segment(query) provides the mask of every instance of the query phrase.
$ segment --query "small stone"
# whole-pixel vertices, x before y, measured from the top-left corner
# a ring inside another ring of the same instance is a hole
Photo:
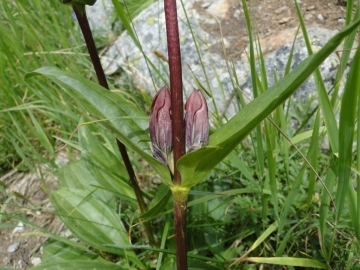
[[[203,4],[202,5],[201,7],[205,9],[209,7],[212,3],[211,2],[207,2]]]
[[[338,21],[340,23],[345,23],[347,21],[343,18],[339,18]]]
[[[275,13],[278,14],[282,13],[288,9],[288,7],[286,6],[282,6],[284,7],[281,7],[275,10]]]
[[[315,9],[315,6],[313,5],[308,7],[305,9],[308,11],[310,11]]]
[[[18,223],[18,224],[14,229],[12,233],[13,233],[13,234],[22,232],[24,229],[24,224],[21,222]]]
[[[241,12],[238,8],[233,14],[234,19],[235,18],[239,18],[241,14]]]
[[[12,253],[18,250],[19,246],[20,246],[20,242],[16,242],[12,244],[7,248],[7,252],[9,253]]]
[[[318,14],[317,18],[321,21],[325,20],[323,19],[325,18],[321,15],[323,14]]]
[[[33,266],[36,266],[40,264],[41,263],[41,259],[39,257],[35,257],[31,259],[31,262]]]
[[[289,20],[290,22],[291,17],[287,17],[285,18],[281,18],[283,19],[279,20],[279,24],[284,24],[288,22]]]
[[[313,18],[313,14],[309,13],[307,13],[306,15],[305,13],[304,19],[307,20],[311,20],[309,19]]]

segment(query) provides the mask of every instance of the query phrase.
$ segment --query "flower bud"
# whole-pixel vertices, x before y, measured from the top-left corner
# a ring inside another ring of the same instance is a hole
[[[173,166],[173,156],[172,151],[173,147],[172,138],[171,106],[171,99],[170,92],[167,86],[163,86],[158,92],[153,99],[152,108],[150,115],[150,139],[151,137],[153,155],[154,157],[169,167],[170,171]]]
[[[186,109],[185,120],[185,133],[186,147],[186,151],[189,152],[196,150],[207,144],[209,135],[209,124],[208,109],[206,101],[203,95],[200,90],[194,90],[186,102],[185,109]]]

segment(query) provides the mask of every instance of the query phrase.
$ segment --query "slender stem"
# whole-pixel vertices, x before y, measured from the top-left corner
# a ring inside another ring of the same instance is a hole
[[[186,224],[187,204],[189,189],[176,187],[172,189],[174,199],[174,224],[175,230],[176,252],[176,258],[177,270],[188,270],[187,263],[187,259],[186,236]]]
[[[172,127],[173,141],[174,163],[174,185],[181,185],[181,177],[177,169],[176,164],[179,158],[185,154],[185,144],[183,108],[182,78],[181,60],[179,34],[177,16],[176,0],[164,0],[164,4],[166,24],[167,33],[168,53],[169,63],[170,83],[172,110]]]
[[[176,252],[176,258],[177,270],[187,270],[186,228],[187,201],[189,189],[180,188],[181,182],[181,176],[177,168],[176,163],[185,153],[185,140],[183,108],[182,77],[181,59],[177,13],[176,0],[164,0],[164,4],[166,24],[168,49],[169,66],[172,113],[172,126],[173,142],[174,164],[174,182],[175,186],[172,190],[174,198],[174,222],[175,230]]]
[[[78,21],[88,49],[95,71],[100,85],[109,90],[109,88],[104,71],[101,64],[97,51],[90,27],[88,22],[86,14],[85,5],[73,4],[73,9],[76,15]],[[116,140],[117,144],[124,163],[134,190],[138,203],[140,210],[142,214],[146,212],[146,207],[138,184],[137,179],[129,158],[125,145],[121,143],[117,138]],[[155,247],[156,243],[149,222],[143,222],[148,240],[151,246]]]

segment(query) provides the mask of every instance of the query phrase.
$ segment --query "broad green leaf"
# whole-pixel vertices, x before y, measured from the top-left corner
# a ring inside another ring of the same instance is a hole
[[[104,187],[105,189],[115,193],[119,193],[127,197],[135,199],[136,198],[132,187],[128,183],[128,175],[124,166],[117,157],[100,142],[91,132],[87,126],[83,126],[79,128],[78,136],[80,145],[82,149],[82,155],[86,162],[87,168],[91,174],[95,177],[97,183],[95,185]]]
[[[61,70],[55,67],[44,67],[27,74],[26,77],[27,78],[37,75],[44,75],[63,88],[66,93],[68,94],[87,110],[87,112],[96,117],[100,123],[112,131],[119,140],[127,147],[131,149],[141,156],[146,161],[156,170],[168,186],[172,186],[171,176],[167,167],[159,161],[152,157],[149,144],[150,140],[147,130],[149,119],[141,111],[119,96],[94,83],[87,80],[75,74]]]
[[[96,163],[100,166],[104,168],[109,172],[122,178],[127,181],[128,175],[125,167],[119,158],[120,158],[120,152],[116,155],[104,146],[93,134],[88,126],[82,125],[84,121],[81,121],[78,129],[78,133],[79,143],[82,149],[82,153],[92,157]]]
[[[353,153],[352,152],[353,140],[355,125],[358,99],[360,88],[360,47],[358,47],[351,64],[344,91],[341,103],[339,137],[339,174],[338,187],[336,195],[336,208],[338,209],[337,216],[337,220],[339,220],[343,211],[343,206],[346,195],[350,177],[351,166]]]
[[[52,202],[56,208],[57,214],[67,227],[77,238],[95,248],[101,250],[116,254],[125,255],[131,260],[139,266],[143,267],[142,263],[137,259],[134,252],[130,250],[125,251],[120,249],[111,248],[109,244],[129,246],[130,244],[128,234],[123,224],[115,212],[115,211],[102,201],[93,196],[89,196],[89,192],[85,190],[76,190],[60,189],[51,193]]]
[[[31,268],[33,270],[76,270],[105,270],[103,269],[110,270],[125,270],[129,269],[116,264],[108,262],[100,262],[94,261],[80,260],[76,260],[74,261],[69,261],[58,263],[52,263],[42,264],[38,266]]]
[[[211,170],[214,167],[234,149],[238,143],[246,137],[261,121],[295,92],[313,72],[330,54],[342,41],[348,35],[358,27],[360,20],[358,20],[344,28],[326,43],[317,53],[310,56],[302,62],[291,72],[257,98],[252,101],[210,137],[209,146],[185,155],[179,160],[177,165],[182,177],[183,181],[182,185],[188,187],[195,185],[203,179]]]
[[[85,162],[82,160],[79,161],[76,161],[64,166],[59,169],[59,174],[60,187],[71,190],[74,189],[87,190],[89,194],[89,192],[93,192],[97,188],[92,186],[97,184],[97,180],[93,176],[86,167]],[[93,194],[106,203],[113,198],[112,194],[102,189],[97,189]]]
[[[56,241],[52,241],[45,243],[43,249],[42,264],[58,262],[58,263],[68,261],[74,261],[78,260],[87,261],[98,261],[107,262],[97,254],[89,250],[85,251],[77,249],[62,242]]]

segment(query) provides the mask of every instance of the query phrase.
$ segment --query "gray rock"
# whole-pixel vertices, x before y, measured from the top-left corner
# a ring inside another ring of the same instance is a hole
[[[183,79],[185,95],[189,95],[194,87],[199,88],[199,83],[209,92],[211,92],[217,107],[217,111],[231,117],[237,112],[237,102],[231,101],[234,88],[233,72],[236,72],[238,84],[243,91],[252,98],[252,90],[249,64],[246,59],[234,61],[234,65],[229,65],[231,77],[226,62],[221,55],[210,52],[210,46],[221,42],[220,36],[211,36],[200,27],[204,23],[216,23],[212,16],[201,15],[193,7],[194,3],[199,2],[204,6],[205,3],[199,0],[184,0],[184,6],[200,52],[201,58],[199,56],[181,4],[178,5],[179,27],[182,57]],[[132,21],[143,51],[138,48],[126,32],[119,36],[114,44],[107,52],[102,59],[102,63],[107,74],[112,74],[120,69],[124,71],[123,77],[120,81],[125,78],[127,83],[126,75],[134,80],[137,86],[153,94],[169,81],[168,77],[167,48],[163,2],[161,1],[152,5],[141,13]],[[289,56],[292,41],[274,52],[265,56],[269,86],[274,85],[273,73],[275,69],[281,79]],[[321,65],[320,69],[328,91],[332,87],[339,61],[334,53]],[[335,33],[330,30],[314,28],[308,29],[314,53],[321,48]],[[296,66],[308,56],[307,50],[302,36],[298,36],[295,47],[292,68]],[[316,91],[314,81],[311,77],[296,93],[295,97],[305,98]],[[227,2],[222,0],[207,1],[205,10],[219,10],[219,17],[223,14],[227,7]],[[214,104],[210,103],[210,110],[215,111]],[[205,70],[202,69],[201,60]],[[215,4],[217,9],[213,8]]]
[[[18,250],[19,246],[20,246],[20,242],[16,242],[12,244],[7,248],[7,252],[9,253],[13,253]]]
[[[292,42],[290,42],[269,55],[265,56],[265,63],[269,86],[270,88],[274,83],[274,71],[275,69],[280,79],[283,76],[290,52],[292,46]],[[335,78],[339,64],[339,59],[334,52],[320,65],[320,72],[324,81],[326,89],[329,90],[333,87]],[[312,49],[315,54],[335,33],[335,31],[318,28],[310,28],[308,31],[309,38],[311,42]],[[308,57],[307,49],[302,34],[296,39],[291,69],[295,68],[301,62]],[[313,76],[311,76],[295,93],[293,97],[301,99],[305,101],[310,94],[316,94],[316,88]],[[249,77],[245,85],[243,85],[243,90],[250,92],[252,87],[251,82],[251,78]]]
[[[111,18],[111,14],[114,10],[114,8],[111,0],[99,0],[92,6],[86,6],[86,10],[91,30],[92,30],[94,35],[96,36],[107,37],[112,33],[111,23],[110,18]]]
[[[167,50],[165,20],[163,5],[162,1],[152,5],[133,20],[134,28],[142,45],[143,53],[135,45],[128,33],[124,33],[120,36],[102,59],[102,63],[107,74],[111,74],[115,72],[120,68],[124,70],[129,76],[136,79],[137,86],[140,87],[153,94],[165,84],[168,84],[168,75]],[[220,111],[224,108],[228,94],[233,88],[227,69],[225,61],[220,55],[210,53],[209,49],[211,45],[222,42],[220,37],[211,36],[200,27],[201,23],[218,23],[212,16],[202,16],[193,8],[193,4],[201,0],[184,0],[184,6],[201,55],[201,61],[199,56],[189,28],[187,22],[184,10],[179,1],[178,5],[179,27],[182,57],[183,77],[183,82],[186,95],[190,94],[194,87],[199,88],[196,82],[200,82],[208,91],[212,91],[214,98],[219,106]],[[222,16],[227,7],[227,1],[217,0],[210,3],[205,10],[219,11],[219,16]],[[249,73],[249,69],[240,63],[236,68],[241,84],[245,83]],[[219,77],[222,84],[223,89],[220,89],[218,79]],[[206,76],[200,62],[204,65],[206,72]],[[157,69],[158,73],[154,71],[153,66]]]
[[[283,6],[275,10],[275,13],[278,14],[283,13],[283,12],[288,10],[288,7],[287,6]]]

